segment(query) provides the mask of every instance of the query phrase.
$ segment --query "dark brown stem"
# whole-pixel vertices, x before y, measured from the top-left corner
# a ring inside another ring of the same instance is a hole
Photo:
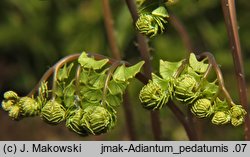
[[[147,42],[147,38],[141,34],[140,35],[137,31],[136,37],[137,35],[138,48],[140,52],[140,54],[142,58],[145,62],[144,67],[144,71],[145,75],[149,78],[151,78],[152,68],[150,58],[149,47]],[[156,140],[161,140],[162,138],[162,133],[161,128],[160,119],[158,111],[151,111],[151,121],[154,138]],[[137,7],[136,9],[135,1],[133,0],[126,0],[126,3],[130,12],[134,23],[135,23],[138,18]]]
[[[247,88],[246,85],[244,72],[242,55],[241,48],[238,31],[238,27],[236,15],[235,2],[234,0],[221,0],[221,3],[223,11],[225,21],[228,34],[233,58],[235,71],[237,82],[240,100],[241,103],[244,109],[248,112]],[[250,123],[249,114],[247,114],[246,113],[244,126],[245,140],[250,140]]]
[[[121,60],[121,53],[118,47],[117,41],[115,35],[115,31],[113,24],[113,20],[111,11],[109,3],[109,0],[102,0],[104,17],[105,26],[107,34],[109,46],[111,50],[112,55],[115,59],[120,60]],[[123,100],[124,98],[123,104],[125,115],[127,128],[130,139],[131,140],[136,140],[136,134],[134,121],[134,117],[132,111],[132,106],[129,100],[129,94],[127,90],[126,90],[124,95],[123,96]]]

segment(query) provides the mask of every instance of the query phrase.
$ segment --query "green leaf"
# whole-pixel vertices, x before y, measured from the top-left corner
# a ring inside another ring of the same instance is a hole
[[[97,62],[94,58],[90,57],[87,56],[87,53],[83,52],[79,57],[78,60],[79,64],[83,67],[88,69],[92,69],[96,70],[100,69],[105,65],[106,65],[109,60],[107,59],[103,59],[98,61]]]
[[[80,92],[82,95],[88,91],[89,90],[90,90],[88,86],[84,85],[79,85],[78,87]]]
[[[66,108],[69,108],[75,105],[74,103],[75,101],[75,97],[73,96],[69,97],[65,97],[64,100],[64,104]]]
[[[220,86],[216,85],[216,81],[212,82],[208,82],[207,80],[204,80],[201,85],[202,86],[201,90],[202,88],[202,94],[207,97],[212,97],[218,92],[219,88],[219,87]]]
[[[194,69],[189,66],[184,70],[183,74],[184,73],[186,73],[192,76],[198,81],[200,81],[203,76],[203,75],[198,73],[195,71],[194,70]]]
[[[168,80],[175,75],[175,74],[178,69],[182,64],[183,60],[178,62],[172,62],[160,60],[160,69],[159,67],[160,74],[164,80],[165,79]]]
[[[60,81],[62,81],[68,78],[71,70],[74,64],[75,63],[71,63],[68,67],[66,63],[63,67],[64,68],[59,69],[57,75],[57,79]]]
[[[127,79],[133,78],[140,70],[144,63],[144,61],[140,61],[140,62],[134,65],[129,67],[125,67],[125,65],[124,64],[118,67],[115,71],[113,75],[113,79],[116,81],[120,81],[125,82],[129,80]]]
[[[87,92],[83,93],[84,99],[92,103],[100,102],[100,101],[102,98],[102,91],[100,90],[90,90],[92,89],[88,90]]]
[[[127,86],[127,83],[125,82],[120,82],[119,80],[119,82],[112,80],[111,80],[108,85],[109,92],[113,95],[122,94],[123,94]]]
[[[120,96],[116,96],[118,95],[114,96],[116,95],[108,95],[106,98],[106,102],[109,106],[114,107],[120,106],[122,102],[122,97]]]
[[[56,97],[55,100],[57,102],[61,104],[63,103],[63,101],[60,97]]]
[[[73,84],[74,82],[74,80],[73,80],[64,88],[63,93],[64,91],[64,96],[65,96],[69,97],[74,96],[75,92],[75,85]]]
[[[121,81],[125,82],[126,81],[125,70],[126,68],[124,64],[122,64],[122,65],[118,67],[115,71],[113,75],[113,79],[117,81]]]
[[[189,63],[190,66],[195,72],[200,73],[205,73],[208,67],[208,64],[204,63],[205,60],[199,61],[197,60],[195,54],[193,53],[190,54]]]
[[[214,103],[214,109],[216,112],[221,111],[228,111],[229,110],[229,106],[227,102],[225,101],[227,100],[223,100],[223,101],[218,98],[217,97]]]
[[[140,62],[132,66],[128,67],[125,68],[125,72],[126,80],[127,80],[134,77],[139,71],[140,73],[141,68],[145,62],[144,61],[140,61]]]
[[[90,87],[95,87],[92,89],[100,89],[104,87],[107,76],[105,73],[107,71],[105,70],[101,73],[97,73],[95,72],[91,73],[90,77],[89,75],[89,79],[88,83],[92,86]]]
[[[167,84],[169,84],[169,80],[163,79],[156,75],[157,74],[152,73],[152,81],[156,83],[160,86],[161,86],[162,89],[165,90],[167,89],[169,85]]]
[[[56,82],[56,86],[54,91],[52,92],[54,92],[56,96],[61,97],[63,96],[63,88],[61,84],[57,81]]]
[[[100,105],[100,102],[93,103],[85,100],[86,101],[82,101],[81,104],[82,109],[84,109],[88,107],[89,106],[96,106]]]
[[[89,83],[88,82],[88,76],[89,72],[86,70],[82,69],[82,70],[79,76],[79,82],[85,84]]]
[[[159,16],[164,18],[169,17],[168,11],[167,11],[166,7],[162,6],[159,6],[159,7],[152,11],[152,15]]]

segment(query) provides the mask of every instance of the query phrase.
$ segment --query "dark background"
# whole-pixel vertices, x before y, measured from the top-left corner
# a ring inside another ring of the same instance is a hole
[[[83,51],[100,53],[107,56],[111,55],[108,45],[104,24],[101,0],[0,0],[0,100],[2,101],[3,93],[8,90],[13,90],[23,96],[27,94],[35,85],[46,70],[62,57],[74,53],[78,53]],[[190,35],[195,48],[196,54],[205,51],[209,51],[213,53],[222,70],[226,85],[235,102],[239,103],[237,88],[233,67],[233,62],[229,45],[222,12],[219,0],[181,0],[175,5],[170,7],[171,11],[177,15],[186,27]],[[8,116],[7,112],[0,110],[0,140],[128,140],[128,135],[126,129],[123,108],[119,106],[118,117],[118,123],[113,131],[105,135],[93,137],[81,137],[67,130],[63,124],[56,126],[51,126],[42,121],[39,117],[33,118],[26,118],[20,121],[12,121]],[[132,24],[132,20],[126,5],[124,1],[118,0],[111,0],[111,4],[119,47],[123,53],[123,59],[136,64],[140,59],[139,54],[136,48],[135,35],[135,30]],[[174,61],[181,60],[188,53],[184,46],[180,37],[174,28],[169,23],[165,33],[150,40],[149,44],[152,48],[152,59],[154,71],[157,72],[158,68],[159,59]],[[236,1],[237,7],[237,15],[245,69],[247,85],[249,89],[250,67],[250,11],[250,2],[241,0],[243,1]],[[138,94],[143,84],[136,80],[134,80],[129,87],[135,120],[138,140],[153,140],[150,123],[149,112],[141,108],[138,97],[133,96]],[[223,126],[213,126],[209,120],[197,120],[199,135],[202,140],[243,140],[243,131],[242,126],[238,127],[233,127],[229,125]],[[184,130],[172,113],[167,108],[161,111],[161,118],[164,140],[188,140]]]

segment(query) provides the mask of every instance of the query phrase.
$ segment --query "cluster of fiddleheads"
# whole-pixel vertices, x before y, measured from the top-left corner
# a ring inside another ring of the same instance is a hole
[[[9,91],[5,92],[2,104],[3,109],[9,112],[10,117],[15,120],[19,120],[25,117],[40,116],[47,123],[55,125],[64,121],[67,128],[81,135],[96,135],[108,132],[110,130],[116,125],[116,107],[122,103],[122,95],[129,83],[129,79],[133,78],[140,70],[144,62],[140,62],[135,65],[128,67],[127,68],[123,62],[117,61],[110,66],[108,65],[109,59],[96,60],[92,57],[88,56],[84,51],[79,57],[77,62],[73,62],[68,65],[66,61],[56,65],[54,69],[54,76],[51,89],[49,89],[48,81],[44,80],[40,82],[37,94],[32,92],[30,96],[20,97],[13,91]]]
[[[138,19],[136,22],[136,26],[140,33],[144,34],[150,37],[150,38],[155,36],[164,32],[165,28],[165,24],[167,23],[167,19],[169,16],[166,6],[169,4],[174,3],[174,1],[172,0],[162,0],[158,1],[152,0],[138,0],[137,2],[139,18]]]
[[[189,59],[185,59],[177,62],[160,61],[160,70],[159,68],[160,76],[152,73],[152,80],[150,80],[148,84],[144,86],[140,92],[139,97],[141,101],[144,108],[152,110],[158,110],[165,106],[170,99],[177,103],[186,105],[196,117],[201,118],[206,118],[212,116],[212,123],[218,125],[226,124],[230,122],[233,126],[237,126],[243,123],[246,112],[241,105],[236,105],[232,100],[230,96],[226,90],[223,83],[221,76],[215,80],[211,82],[209,82],[207,77],[211,71],[212,63],[207,62],[208,58],[198,61],[193,53],[191,53]]]
[[[122,95],[128,83],[128,79],[134,77],[141,67],[142,63],[136,65],[131,67],[126,67],[120,62],[114,63],[111,67],[107,67],[108,58],[97,61],[83,53],[78,60],[77,66],[72,63],[68,65],[66,64],[62,67],[56,66],[52,89],[48,89],[48,83],[45,79],[42,83],[41,81],[37,96],[36,94],[23,97],[19,97],[15,92],[9,91],[4,94],[5,99],[2,103],[3,109],[9,112],[9,116],[16,120],[26,117],[35,116],[41,116],[43,120],[51,124],[55,125],[64,121],[67,128],[81,135],[93,135],[105,133],[113,128],[116,122],[116,108],[122,101]],[[177,103],[185,104],[196,117],[201,118],[212,117],[212,123],[218,125],[226,124],[230,122],[232,125],[237,126],[243,123],[246,112],[241,105],[237,105],[233,103],[224,88],[224,85],[219,83],[220,79],[209,82],[207,78],[211,68],[211,63],[205,63],[207,58],[199,62],[192,53],[189,59],[174,63],[173,62],[161,61],[160,66],[160,72],[161,78],[153,73],[153,79],[149,81],[147,85],[143,87],[140,93],[140,99],[144,107],[150,110],[157,110],[162,108],[171,100]],[[139,31],[144,34],[151,37],[164,32],[166,23],[169,16],[166,7],[166,3],[173,3],[173,0],[162,0],[151,2],[154,0],[139,0],[137,4],[139,9],[139,17],[136,22],[136,26]]]

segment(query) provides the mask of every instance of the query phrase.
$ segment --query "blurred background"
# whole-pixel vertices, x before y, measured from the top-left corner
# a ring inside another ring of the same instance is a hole
[[[8,90],[15,90],[19,95],[24,96],[29,93],[47,69],[53,65],[61,58],[67,55],[84,51],[99,53],[107,56],[111,55],[107,40],[107,35],[105,31],[103,15],[102,4],[100,0],[0,0],[0,101],[2,101],[4,92]],[[239,104],[239,100],[233,66],[233,62],[230,49],[221,8],[219,0],[182,0],[175,5],[168,8],[182,21],[190,35],[196,54],[205,51],[209,51],[213,53],[222,70],[226,85],[235,102]],[[39,117],[22,119],[21,121],[13,121],[8,117],[8,113],[0,109],[0,140],[129,140],[126,128],[123,107],[118,108],[118,121],[117,125],[112,132],[101,136],[91,137],[81,137],[70,131],[62,124],[55,126],[51,126],[42,121]],[[124,0],[110,0],[112,9],[117,40],[124,60],[134,63],[138,62],[140,58],[136,45],[135,29],[132,24],[132,20]],[[166,32],[150,40],[149,44],[152,49],[151,53],[154,71],[158,71],[159,59],[174,61],[182,60],[188,52],[184,46],[180,37],[174,28],[168,23]],[[242,47],[247,84],[249,90],[250,80],[250,20],[250,3],[247,1],[236,1],[240,38]],[[143,84],[136,80],[133,80],[129,87],[134,116],[135,118],[137,140],[153,140],[151,128],[149,111],[142,108],[137,97]],[[221,126],[213,126],[209,120],[197,120],[199,132],[200,140],[243,140],[243,127],[232,127],[231,125]],[[184,130],[172,113],[166,108],[160,111],[163,136],[163,140],[188,140]]]

